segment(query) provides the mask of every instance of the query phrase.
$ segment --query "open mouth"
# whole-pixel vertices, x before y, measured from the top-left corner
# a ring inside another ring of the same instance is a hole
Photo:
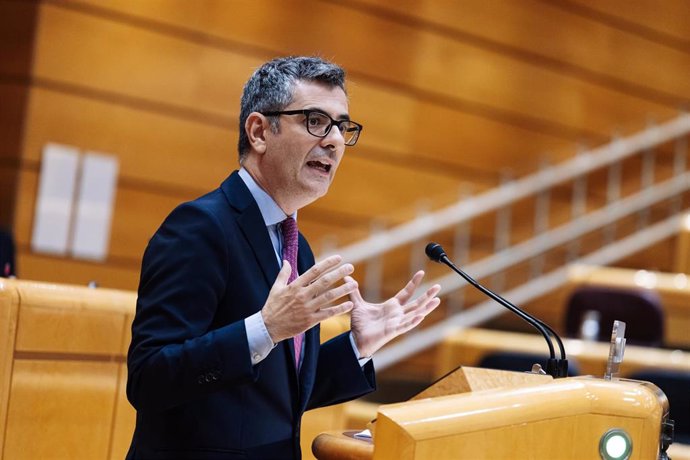
[[[307,161],[307,165],[308,167],[317,169],[326,173],[329,173],[330,169],[331,169],[331,165],[327,163],[323,163],[317,160]]]

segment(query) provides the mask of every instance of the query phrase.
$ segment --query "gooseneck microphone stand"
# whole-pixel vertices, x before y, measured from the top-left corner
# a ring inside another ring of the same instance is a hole
[[[446,265],[477,289],[518,316],[538,330],[545,339],[549,349],[550,357],[547,362],[546,372],[555,378],[567,377],[568,367],[565,350],[562,341],[556,332],[545,323],[529,314],[524,311],[504,298],[483,286],[455,265],[447,256],[441,245],[436,243],[430,242],[425,249],[426,255],[432,260]],[[550,335],[556,340],[560,353],[560,359],[556,358],[553,344]]]

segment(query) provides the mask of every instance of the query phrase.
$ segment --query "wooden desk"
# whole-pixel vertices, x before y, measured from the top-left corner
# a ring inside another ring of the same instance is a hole
[[[669,273],[583,265],[575,265],[570,269],[568,274],[569,284],[566,290],[565,300],[571,291],[580,285],[596,285],[620,287],[630,289],[652,289],[659,294],[665,313],[665,334],[664,341],[667,346],[671,347],[690,348],[690,294],[690,275],[683,273]]]
[[[577,377],[554,380],[549,376],[463,367],[448,376],[456,381],[456,394],[422,397],[407,402],[380,406],[374,430],[373,452],[369,443],[352,438],[352,433],[323,433],[314,442],[313,449],[318,458],[324,460],[356,459],[361,460],[402,460],[501,458],[560,458],[567,459],[598,458],[601,437],[613,428],[624,430],[634,443],[630,459],[655,458],[659,448],[661,422],[668,408],[666,400],[655,388],[643,382]],[[443,384],[443,380],[430,388],[431,394]],[[450,387],[445,385],[440,389],[445,392]]]
[[[443,341],[440,347],[435,368],[435,376],[440,377],[460,365],[476,365],[484,355],[494,351],[506,351],[532,353],[547,355],[548,351],[545,341],[540,335],[497,331],[475,328],[470,328],[456,332]],[[690,352],[686,351],[650,348],[635,346],[626,346],[624,360],[621,366],[621,376],[627,376],[638,370],[646,368],[657,368],[690,372]],[[564,346],[568,359],[577,361],[581,374],[602,377],[605,373],[610,344],[601,342],[586,342],[575,339],[564,339]]]

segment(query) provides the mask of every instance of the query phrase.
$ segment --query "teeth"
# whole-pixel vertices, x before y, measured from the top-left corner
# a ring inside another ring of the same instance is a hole
[[[329,172],[331,168],[330,164],[323,163],[319,161],[315,160],[307,162],[308,165],[312,167],[316,167],[321,169],[327,172]]]

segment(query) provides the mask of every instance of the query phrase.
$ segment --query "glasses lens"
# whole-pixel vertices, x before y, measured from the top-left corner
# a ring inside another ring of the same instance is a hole
[[[313,135],[319,137],[323,137],[327,136],[332,126],[332,119],[326,114],[314,111],[308,114],[306,122],[308,132]],[[346,145],[350,146],[354,145],[357,141],[361,130],[360,126],[353,122],[344,119],[343,121],[335,122],[335,126],[339,129],[344,139]]]
[[[360,133],[360,127],[356,124],[352,122],[347,121],[340,124],[340,128],[346,145],[350,146],[354,145],[357,141]]]
[[[310,133],[318,137],[325,137],[331,125],[331,119],[326,115],[322,113],[318,112],[310,112],[307,118],[307,128]]]

